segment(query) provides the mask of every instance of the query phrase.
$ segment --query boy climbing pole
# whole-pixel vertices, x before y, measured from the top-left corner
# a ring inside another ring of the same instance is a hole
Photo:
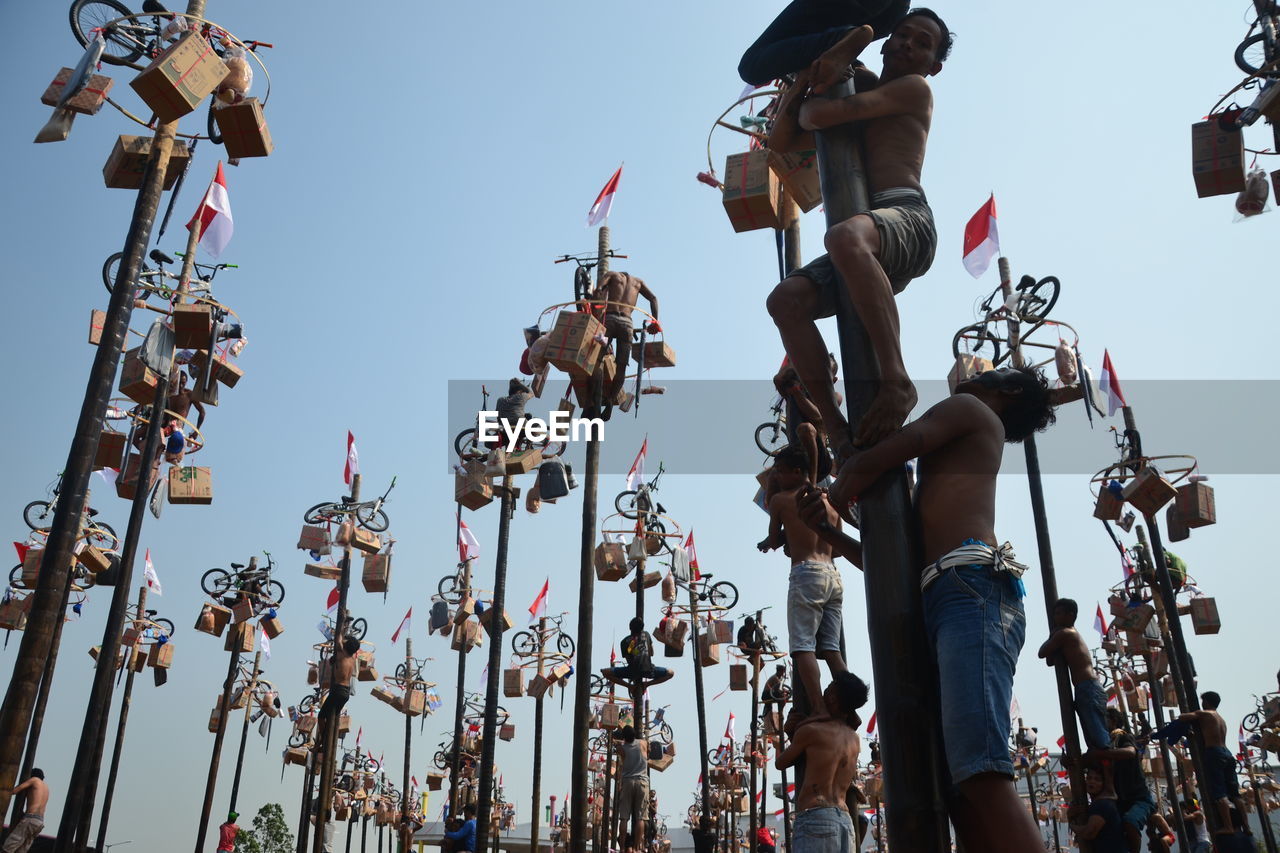
[[[886,472],[919,458],[916,504],[922,535],[924,565],[921,576],[925,624],[939,671],[943,740],[950,778],[956,790],[949,803],[951,818],[965,849],[990,853],[1027,853],[1044,850],[1039,831],[1013,786],[1014,771],[1007,745],[1014,672],[1025,634],[1021,564],[1016,563],[1010,545],[995,547],[995,490],[1005,442],[1019,442],[1054,422],[1053,409],[1044,375],[1031,370],[1002,368],[958,384],[953,394],[876,446],[853,456],[843,467],[829,495],[810,487],[800,498],[800,518],[847,560],[861,562],[860,544],[838,530],[836,507],[845,507]]]
[[[1215,691],[1207,691],[1201,695],[1203,710],[1188,712],[1180,715],[1177,719],[1194,724],[1201,734],[1204,746],[1205,784],[1209,794],[1206,799],[1213,801],[1218,809],[1219,821],[1218,835],[1233,835],[1232,805],[1241,817],[1244,831],[1251,835],[1251,830],[1245,818],[1246,812],[1239,790],[1236,758],[1226,744],[1228,730],[1226,722],[1217,711],[1222,698]]]
[[[1078,613],[1078,606],[1074,600],[1063,598],[1055,602],[1052,612],[1054,631],[1040,648],[1038,655],[1050,666],[1056,666],[1060,657],[1068,667],[1074,688],[1074,705],[1088,748],[1092,750],[1109,749],[1111,744],[1110,731],[1105,723],[1106,692],[1097,678],[1087,646],[1074,626]]]
[[[786,404],[786,417],[789,431],[793,436],[792,441],[801,445],[808,454],[811,462],[810,479],[815,483],[820,483],[830,475],[832,465],[827,446],[828,435],[820,413],[810,397],[789,359],[785,359],[783,365],[773,379],[775,388]],[[833,389],[838,373],[838,365],[833,353],[828,353]],[[841,394],[832,390],[837,407],[841,404]]]
[[[614,347],[616,370],[612,387],[605,390],[605,400],[611,403],[621,402],[618,398],[622,390],[631,354],[633,328],[631,314],[639,297],[643,296],[648,300],[653,320],[648,327],[650,332],[657,332],[658,302],[656,297],[643,280],[624,272],[608,271],[590,295],[592,302],[605,302],[604,316],[605,334]]]
[[[800,73],[781,101],[768,145],[771,150],[787,151],[813,147],[806,132],[857,121],[863,123],[871,209],[831,227],[824,238],[828,253],[793,272],[768,296],[767,305],[786,350],[820,413],[839,463],[850,455],[854,446],[869,446],[903,424],[918,399],[902,359],[895,295],[931,267],[937,240],[932,214],[919,181],[932,115],[932,94],[925,77],[939,73],[951,49],[952,35],[935,12],[918,7],[897,22],[881,50],[884,57],[883,75],[858,75],[858,93],[842,99],[807,99],[806,95],[834,82],[826,70]],[[854,310],[865,326],[879,365],[881,382],[875,398],[850,441],[849,425],[835,400],[825,357],[827,351],[814,321],[837,313],[839,280],[843,282]],[[846,37],[839,60],[849,62],[875,38],[873,27],[861,26]]]

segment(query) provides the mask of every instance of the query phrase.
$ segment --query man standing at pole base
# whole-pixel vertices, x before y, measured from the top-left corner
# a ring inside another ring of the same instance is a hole
[[[838,461],[848,458],[854,446],[872,445],[903,424],[918,399],[903,362],[895,295],[932,266],[937,239],[933,218],[919,180],[932,114],[932,94],[925,77],[939,73],[951,47],[952,36],[936,13],[918,7],[898,22],[881,50],[885,60],[881,78],[861,68],[855,79],[859,92],[844,99],[805,98],[812,81],[808,71],[800,73],[783,98],[767,146],[779,152],[812,148],[805,132],[865,121],[868,187],[872,209],[830,227],[824,239],[828,253],[797,270],[772,291],[766,303],[799,376],[817,406]],[[824,344],[814,321],[836,314],[840,279],[869,337],[880,368],[880,389],[850,442],[848,422],[836,402]],[[875,32],[865,25],[843,40],[840,59],[847,67],[872,40]]]
[[[13,797],[26,794],[26,806],[21,820],[11,828],[9,835],[2,848],[5,853],[25,853],[32,845],[44,827],[44,815],[49,796],[49,790],[44,781],[44,772],[38,768],[33,768],[30,777],[10,792]]]
[[[1007,745],[1014,671],[1025,637],[1022,571],[1009,544],[995,547],[995,490],[1005,442],[1020,442],[1053,422],[1054,414],[1045,377],[1033,370],[1006,368],[985,373],[956,386],[954,394],[870,450],[855,455],[844,465],[828,498],[813,488],[801,500],[802,517],[845,558],[862,556],[858,543],[836,529],[834,507],[846,506],[887,472],[919,458],[919,480],[916,503],[922,535],[924,566],[921,575],[926,630],[938,664],[944,748],[953,790],[949,813],[965,849],[987,853],[1029,853],[1044,850],[1039,831],[1013,786],[1014,771]]]

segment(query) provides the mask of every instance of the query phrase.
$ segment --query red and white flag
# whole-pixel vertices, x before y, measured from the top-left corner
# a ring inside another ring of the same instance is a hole
[[[349,486],[352,484],[354,475],[359,474],[359,461],[358,452],[354,442],[353,432],[348,431],[346,460],[344,468],[344,483]]]
[[[459,517],[458,537],[459,557],[461,563],[479,556],[479,542],[469,529],[465,522]]]
[[[692,527],[683,547],[688,555],[689,566],[694,580],[699,580],[701,576],[700,573],[694,537]]]
[[[361,745],[362,739],[362,726],[358,730],[357,736],[355,742],[356,748],[359,749]]]
[[[14,541],[13,544],[17,553],[19,563],[24,563],[28,552],[31,546],[21,542]]]
[[[412,607],[410,607],[402,621],[391,637],[391,641],[393,645],[398,642],[398,639],[402,631],[410,628]]]
[[[532,622],[537,620],[546,615],[547,607],[547,599],[549,591],[549,576],[544,582],[537,596],[528,609],[531,615],[530,620]]]
[[[186,226],[190,231],[194,226],[199,228],[198,243],[211,257],[218,258],[229,242],[233,233],[233,220],[222,162],[219,161],[215,175],[195,214]]]
[[[621,165],[618,170],[612,175],[597,197],[588,214],[588,227],[595,227],[608,219],[612,203],[618,188],[623,167]]]
[[[1104,350],[1104,359],[1101,371],[1099,384],[1102,391],[1107,397],[1108,403],[1108,416],[1112,416],[1117,409],[1127,406],[1119,381],[1109,355],[1109,351]]]
[[[647,435],[627,475],[626,484],[628,490],[635,490],[644,480],[644,470],[645,460],[647,453]]]
[[[730,712],[724,736],[724,739],[730,741],[734,741],[734,727],[736,716],[731,712]]]
[[[1060,750],[1065,749],[1066,745],[1066,738],[1064,733],[1056,742],[1056,743]]]
[[[162,595],[162,588],[153,564],[150,557],[149,549],[146,549],[144,559],[144,579],[149,590],[158,596]]]
[[[1098,603],[1095,616],[1094,627],[1104,640],[1108,629],[1100,603]]]
[[[964,234],[963,255],[963,266],[975,278],[981,277],[989,267],[991,260],[999,254],[999,243],[996,206],[993,193],[988,201],[973,215],[966,225]]]
[[[326,606],[326,613],[331,616],[336,612],[340,599],[340,588],[336,583],[334,587],[328,595]]]
[[[411,783],[412,787],[415,791],[420,787],[415,775],[411,775]]]
[[[260,632],[260,637],[259,639],[261,651],[265,660],[269,662],[271,658],[271,651],[269,638],[264,628],[262,628]]]
[[[873,710],[867,726],[867,734],[869,735],[874,733],[877,720],[876,712]]]

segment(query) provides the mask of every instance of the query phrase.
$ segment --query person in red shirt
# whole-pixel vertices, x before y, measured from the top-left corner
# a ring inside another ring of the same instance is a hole
[[[238,813],[234,812],[229,812],[227,821],[219,827],[219,839],[217,849],[217,853],[233,853],[239,828],[236,824]]]
[[[757,831],[756,836],[756,853],[775,853],[776,847],[776,834],[772,829],[767,826],[761,825]]]

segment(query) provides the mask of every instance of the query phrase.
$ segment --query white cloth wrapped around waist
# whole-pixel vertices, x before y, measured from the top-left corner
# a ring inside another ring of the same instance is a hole
[[[1006,542],[998,548],[981,542],[971,541],[949,552],[925,569],[921,577],[921,590],[927,589],[944,571],[965,566],[991,566],[997,572],[1006,572],[1019,580],[1029,566],[1016,561],[1016,555],[1010,543]]]

